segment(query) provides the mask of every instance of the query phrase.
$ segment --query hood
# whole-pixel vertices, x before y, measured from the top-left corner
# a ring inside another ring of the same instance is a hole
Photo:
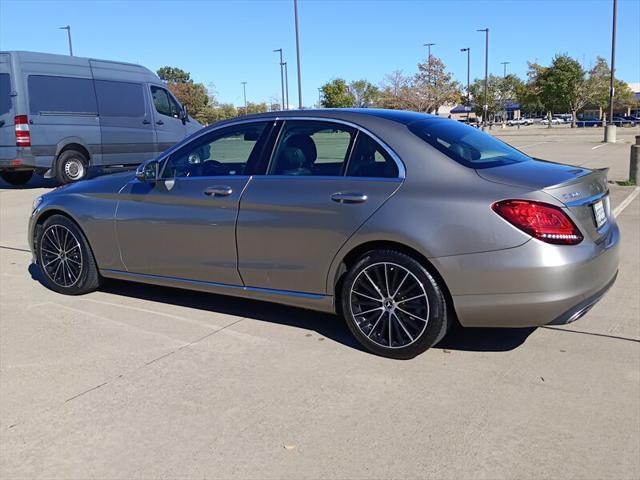
[[[76,193],[118,193],[122,187],[135,178],[135,170],[130,171],[120,172],[101,176],[91,179],[79,181],[56,188],[53,192]]]

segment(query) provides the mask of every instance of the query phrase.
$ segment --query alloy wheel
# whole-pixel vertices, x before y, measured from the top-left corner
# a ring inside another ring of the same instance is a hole
[[[400,265],[388,262],[380,262],[368,266],[359,273],[350,288],[350,303],[351,313],[359,330],[370,340],[385,348],[403,348],[415,342],[426,331],[429,315],[429,300],[423,284],[412,272]]]
[[[45,231],[42,237],[40,249],[41,264],[47,276],[58,286],[67,288],[75,285],[78,281],[82,272],[83,262],[81,247],[79,242],[73,232],[63,225],[55,224],[48,227]]]

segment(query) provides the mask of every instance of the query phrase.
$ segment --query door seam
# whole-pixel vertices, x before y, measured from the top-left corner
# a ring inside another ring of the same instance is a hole
[[[248,180],[241,192],[239,196],[234,228],[235,251],[236,253],[236,270],[243,286],[246,287],[246,285],[240,271],[238,237],[238,224],[240,211],[243,197],[246,190],[249,186],[255,176],[251,175]]]

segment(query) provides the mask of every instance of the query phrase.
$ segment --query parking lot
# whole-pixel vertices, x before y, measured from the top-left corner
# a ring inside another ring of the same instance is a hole
[[[456,329],[438,346],[411,361],[392,361],[363,352],[338,317],[259,302],[115,281],[108,282],[100,291],[81,297],[62,296],[45,289],[38,281],[40,273],[31,265],[25,230],[32,200],[54,185],[37,177],[21,190],[0,184],[0,478],[292,478],[640,478],[640,201],[637,188],[616,184],[628,178],[629,147],[640,128],[618,129],[618,144],[602,144],[602,130],[533,127],[493,129],[493,134],[533,156],[593,168],[609,167],[611,202],[622,232],[620,271],[616,285],[585,317],[568,326],[531,329]]]

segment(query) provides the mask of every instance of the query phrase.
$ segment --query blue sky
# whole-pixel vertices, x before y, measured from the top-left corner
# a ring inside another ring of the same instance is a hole
[[[415,71],[417,62],[427,57],[424,43],[434,42],[433,54],[439,56],[458,80],[466,82],[466,57],[458,50],[462,47],[471,47],[471,76],[482,77],[484,70],[484,34],[475,31],[480,28],[490,27],[489,71],[502,74],[502,61],[511,61],[508,71],[524,77],[529,59],[548,64],[556,53],[568,53],[588,67],[598,54],[610,60],[612,0],[459,0],[439,1],[299,0],[303,100],[306,107],[317,102],[318,86],[337,76],[350,80],[364,78],[377,84],[389,73],[397,69],[410,73]],[[247,81],[248,101],[264,101],[280,96],[280,78],[277,54],[271,50],[282,47],[289,65],[290,103],[297,104],[293,18],[293,0],[214,1],[194,0],[62,1],[0,0],[0,50],[16,49],[58,53],[67,53],[66,33],[57,27],[71,24],[75,55],[140,63],[154,70],[163,65],[177,66],[190,72],[195,80],[213,86],[220,101],[242,104],[242,81]],[[640,0],[618,0],[617,77],[629,82],[640,82]]]

